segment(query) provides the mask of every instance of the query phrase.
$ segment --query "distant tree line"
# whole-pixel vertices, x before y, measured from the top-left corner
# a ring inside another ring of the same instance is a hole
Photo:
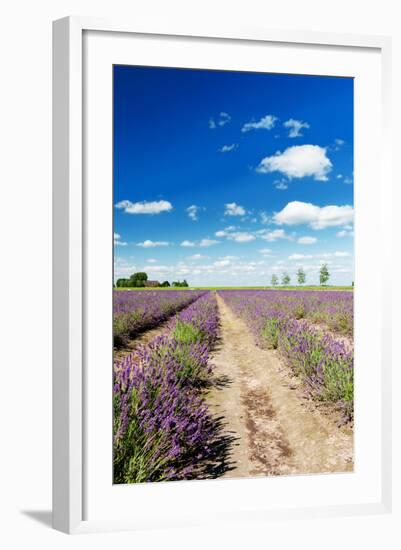
[[[175,281],[171,284],[167,280],[161,283],[157,281],[149,281],[147,273],[143,272],[136,272],[128,278],[119,278],[116,282],[115,286],[119,288],[135,288],[150,287],[154,288],[161,287],[189,287],[188,283],[185,279],[182,281]]]
[[[319,275],[319,281],[322,286],[326,285],[330,277],[330,275],[327,264],[322,264],[320,268]],[[306,276],[305,272],[302,267],[297,270],[296,276],[298,284],[301,285],[305,284],[306,280]],[[281,277],[281,283],[283,286],[287,286],[291,284],[291,279],[290,275],[286,272],[284,272]],[[274,287],[278,286],[279,282],[279,277],[274,273],[271,278],[271,285]]]

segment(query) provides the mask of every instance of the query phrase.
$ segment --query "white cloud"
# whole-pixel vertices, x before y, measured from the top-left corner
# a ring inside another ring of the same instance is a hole
[[[149,263],[156,263],[157,260],[152,258],[151,258],[146,261]]]
[[[224,153],[230,152],[237,149],[238,148],[238,144],[232,144],[228,145],[224,145],[219,149],[218,150],[219,152]]]
[[[350,253],[348,252],[336,251],[334,254],[334,256],[340,258],[345,257],[349,257],[350,255]]]
[[[128,200],[124,200],[117,203],[115,207],[119,209],[123,209],[125,213],[132,214],[158,214],[162,212],[166,212],[172,210],[172,204],[168,201],[164,200],[154,201],[146,201],[134,203]]]
[[[340,147],[341,146],[345,144],[345,141],[342,139],[336,138],[335,140],[335,144]]]
[[[288,183],[284,180],[279,180],[274,182],[275,188],[279,190],[284,190],[288,189]]]
[[[218,115],[217,119],[213,119],[213,118],[209,119],[209,127],[210,129],[214,129],[218,126],[222,127],[223,126],[231,121],[231,117],[228,113],[224,112],[220,112],[219,117]]]
[[[159,241],[145,240],[144,242],[138,243],[137,242],[137,246],[145,248],[150,248],[164,246],[168,246],[169,244],[168,242],[164,241]]]
[[[219,243],[220,242],[212,239],[204,238],[205,239],[201,239],[199,243],[199,246],[204,247],[208,247]]]
[[[263,117],[257,122],[249,122],[244,124],[241,130],[243,132],[247,132],[253,130],[263,129],[270,130],[274,127],[277,120],[277,119],[278,118],[273,115],[267,115]]]
[[[345,228],[336,233],[336,236],[341,238],[349,236],[353,236],[354,234],[354,233],[351,229]]]
[[[341,174],[339,174],[335,177],[338,179],[342,179],[343,177],[343,175]]]
[[[220,230],[215,232],[215,236],[218,237],[222,238],[223,237],[227,237],[229,233],[230,233],[237,230],[237,227],[233,226],[229,226],[224,229],[225,230]]]
[[[230,226],[222,230],[217,231],[214,236],[222,238],[224,237],[228,239],[239,243],[243,243],[252,241],[256,239],[256,238],[252,233],[244,231],[236,231],[237,228],[234,226]]]
[[[114,232],[114,245],[117,246],[125,246],[128,244],[125,242],[121,241],[121,236],[117,233]]]
[[[317,242],[317,238],[313,237],[305,236],[304,237],[300,237],[297,242],[300,244],[308,245],[310,244],[314,244]]]
[[[193,255],[188,257],[189,260],[193,260],[196,261],[207,258],[208,257],[201,254],[195,254]]]
[[[193,221],[197,221],[199,218],[199,211],[202,210],[203,210],[203,208],[195,205],[190,205],[186,210],[186,211],[188,215]]]
[[[327,175],[332,168],[332,164],[326,153],[326,148],[315,145],[300,145],[287,148],[283,153],[278,152],[272,156],[266,157],[262,160],[256,170],[261,173],[268,173],[277,171],[282,173],[289,178],[295,178],[312,177],[318,181],[327,181]]]
[[[329,227],[341,226],[348,223],[352,223],[354,212],[353,207],[349,205],[340,206],[332,205],[321,207],[308,203],[298,201],[294,201],[287,204],[283,210],[274,215],[274,221],[279,224],[290,225],[294,225],[307,224],[314,229],[323,229]]]
[[[262,248],[264,249],[260,249],[259,252],[260,253],[265,256],[269,256],[271,254],[272,250],[268,248]]]
[[[195,246],[195,242],[187,240],[185,240],[181,242],[180,246],[185,247],[193,247]]]
[[[283,123],[283,126],[289,130],[288,136],[291,138],[301,137],[302,135],[301,130],[304,128],[310,128],[309,124],[300,120],[293,119],[291,118]]]
[[[266,212],[261,212],[260,215],[260,220],[262,224],[267,224],[271,222],[270,218],[267,214]]]
[[[229,216],[243,216],[247,213],[246,212],[245,208],[233,202],[234,203],[229,203],[225,204],[225,210],[224,215]]]
[[[261,238],[270,242],[273,242],[279,239],[288,239],[290,238],[285,232],[283,229],[278,229],[268,232],[264,232],[261,234]]]
[[[231,265],[231,261],[228,259],[221,259],[223,260],[219,260],[215,261],[213,265],[217,267],[226,267],[230,265]]]
[[[238,233],[233,233],[228,236],[228,238],[234,240],[235,242],[242,243],[249,242],[255,240],[255,236],[247,232],[236,232]]]
[[[154,265],[150,266],[146,266],[144,269],[146,271],[152,273],[168,273],[172,271],[172,269],[170,266],[160,265]]]
[[[287,258],[290,260],[297,260],[312,259],[313,257],[312,255],[298,254],[296,253],[291,255]]]

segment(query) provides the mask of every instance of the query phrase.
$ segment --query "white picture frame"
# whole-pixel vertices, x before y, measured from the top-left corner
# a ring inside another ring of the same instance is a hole
[[[85,113],[83,60],[85,55],[84,33],[107,33],[111,41],[117,36],[171,37],[208,42],[211,49],[216,41],[281,44],[311,48],[319,46],[341,48],[344,52],[362,49],[375,52],[380,57],[381,71],[380,82],[382,103],[379,123],[381,128],[380,191],[383,197],[391,197],[391,169],[389,156],[390,98],[390,66],[391,44],[389,38],[381,37],[255,29],[202,29],[188,26],[155,24],[154,28],[123,22],[114,22],[82,17],[69,17],[54,22],[53,46],[53,279],[58,281],[53,287],[53,527],[68,533],[122,529],[138,529],[148,525],[165,526],[173,524],[168,517],[146,517],[146,510],[140,520],[134,517],[100,517],[88,520],[85,516],[86,501],[85,486],[88,473],[84,458],[88,426],[87,418],[85,357],[87,343],[85,297],[88,290],[85,280],[85,271],[88,261],[86,243],[87,221],[85,217],[85,155],[87,151],[83,134]],[[380,336],[380,382],[376,390],[380,395],[380,498],[361,502],[353,501],[323,506],[315,506],[298,504],[294,507],[274,506],[267,511],[262,508],[246,512],[240,511],[244,519],[263,521],[273,518],[307,518],[324,515],[340,516],[357,514],[386,513],[391,510],[391,396],[390,287],[387,277],[391,251],[384,246],[381,251],[380,308],[382,315]],[[163,484],[150,491],[158,491],[159,497],[168,499],[172,491],[183,494],[182,485]],[[389,230],[390,221],[383,207],[379,214],[382,232]],[[200,522],[189,515],[178,520],[178,525],[189,525]],[[192,486],[185,492],[185,498],[189,498],[190,492],[200,490]],[[244,486],[245,480],[229,481]],[[301,59],[298,70],[302,70]]]

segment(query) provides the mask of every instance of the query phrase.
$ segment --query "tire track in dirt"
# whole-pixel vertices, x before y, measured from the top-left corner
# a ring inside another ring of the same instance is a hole
[[[238,438],[230,457],[237,467],[225,473],[225,477],[240,477],[266,475],[280,475],[353,471],[353,430],[346,426],[339,428],[333,419],[319,411],[310,401],[301,398],[297,389],[298,385],[283,366],[274,351],[264,350],[256,346],[252,334],[243,321],[234,314],[217,293],[221,324],[221,340],[212,357],[216,378],[227,382],[210,391],[209,400],[212,410],[225,417],[228,429]]]

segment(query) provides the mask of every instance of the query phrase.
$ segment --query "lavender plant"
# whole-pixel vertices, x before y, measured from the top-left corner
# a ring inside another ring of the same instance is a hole
[[[342,335],[346,333],[350,339],[353,331],[353,294],[344,292],[276,291],[245,291],[219,291],[219,293],[236,314],[243,318],[253,332],[259,345],[278,350],[281,355],[296,375],[301,377],[310,396],[316,399],[335,404],[342,412],[344,419],[348,420],[353,417],[353,346],[349,339],[345,340]]]
[[[202,389],[203,383],[211,378],[212,370],[209,361],[209,350],[217,337],[218,327],[217,305],[214,297],[208,292],[172,319],[169,334],[157,337],[146,346],[142,347],[115,365],[114,372],[114,483],[131,483],[185,479],[212,476],[217,463],[225,458],[224,446],[229,444],[229,439],[225,433],[220,419],[211,414],[205,401]]]
[[[199,298],[205,292],[185,290],[153,291],[145,290],[147,291],[114,291],[113,306],[113,328],[114,346],[119,347],[125,345],[129,339],[135,337],[138,333],[158,325]]]

